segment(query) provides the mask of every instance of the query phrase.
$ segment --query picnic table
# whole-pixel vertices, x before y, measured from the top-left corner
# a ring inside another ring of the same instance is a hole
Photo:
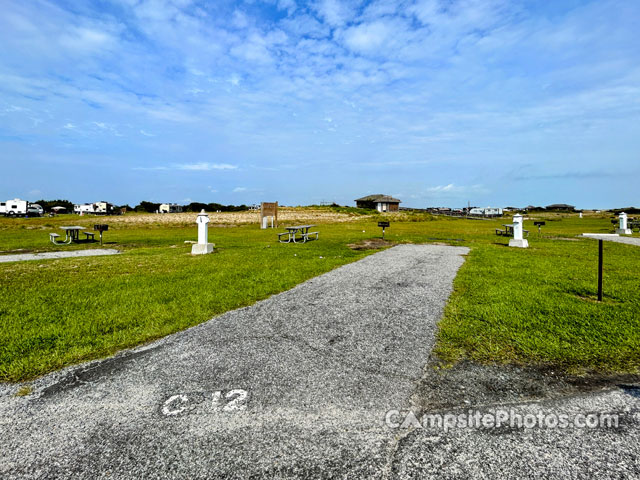
[[[312,235],[315,235],[315,239],[318,239],[319,232],[309,232],[310,229],[316,225],[297,225],[299,226],[284,227],[288,232],[278,234],[278,239],[280,243],[305,243],[309,240]],[[286,236],[286,240],[282,239]]]
[[[500,235],[512,237],[513,235],[514,224],[512,223],[510,224],[502,224],[502,226],[506,228],[504,230],[497,228],[496,229],[496,235]],[[525,233],[527,238],[529,235],[529,231],[523,229],[523,233]]]
[[[81,226],[61,226],[60,228],[65,231],[65,237],[63,241],[59,242],[57,240],[61,235],[54,233],[50,233],[50,238],[51,242],[57,245],[65,244],[69,244],[73,242],[79,242],[79,235],[85,228]],[[83,232],[86,236],[86,240],[93,239],[95,234],[86,232]]]

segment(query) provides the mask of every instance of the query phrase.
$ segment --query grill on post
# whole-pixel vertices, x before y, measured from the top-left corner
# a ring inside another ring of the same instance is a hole
[[[385,232],[385,228],[389,227],[389,225],[390,225],[388,221],[381,221],[377,223],[379,227],[382,227],[382,238],[384,241]]]
[[[94,226],[94,230],[100,232],[100,240],[101,246],[103,243],[103,232],[108,230],[108,224],[95,224]]]

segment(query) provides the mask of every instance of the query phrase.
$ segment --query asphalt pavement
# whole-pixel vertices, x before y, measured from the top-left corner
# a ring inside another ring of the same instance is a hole
[[[461,367],[450,372],[436,372],[429,360],[436,326],[468,248],[433,245],[401,245],[346,265],[252,306],[226,313],[198,326],[108,359],[72,367],[36,380],[32,395],[16,397],[17,385],[0,385],[0,478],[587,478],[600,476],[626,478],[640,475],[638,428],[639,389],[632,385],[549,398],[534,380],[521,382],[522,390],[504,398],[505,384],[519,384],[503,376]],[[426,426],[425,415],[450,415],[479,410],[484,414],[512,406],[526,420],[541,409],[573,418],[582,412],[619,414],[622,421],[612,428],[520,428],[507,425],[496,428]]]

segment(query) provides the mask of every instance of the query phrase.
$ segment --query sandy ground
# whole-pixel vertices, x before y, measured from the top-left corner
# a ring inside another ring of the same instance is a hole
[[[314,210],[307,208],[281,208],[278,213],[278,221],[280,225],[299,222],[312,223],[335,223],[357,221],[369,217],[361,215],[355,215],[324,210]],[[164,214],[150,214],[146,215],[128,214],[108,218],[110,224],[122,224],[135,225],[158,224],[172,225],[193,224],[198,213],[188,213]],[[244,212],[208,212],[211,224],[259,224],[259,211],[246,211]]]

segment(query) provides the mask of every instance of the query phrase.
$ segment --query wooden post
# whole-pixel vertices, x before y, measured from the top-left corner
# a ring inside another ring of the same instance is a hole
[[[598,271],[598,301],[601,302],[603,295],[603,240],[599,238],[598,244],[599,242],[599,250]]]

